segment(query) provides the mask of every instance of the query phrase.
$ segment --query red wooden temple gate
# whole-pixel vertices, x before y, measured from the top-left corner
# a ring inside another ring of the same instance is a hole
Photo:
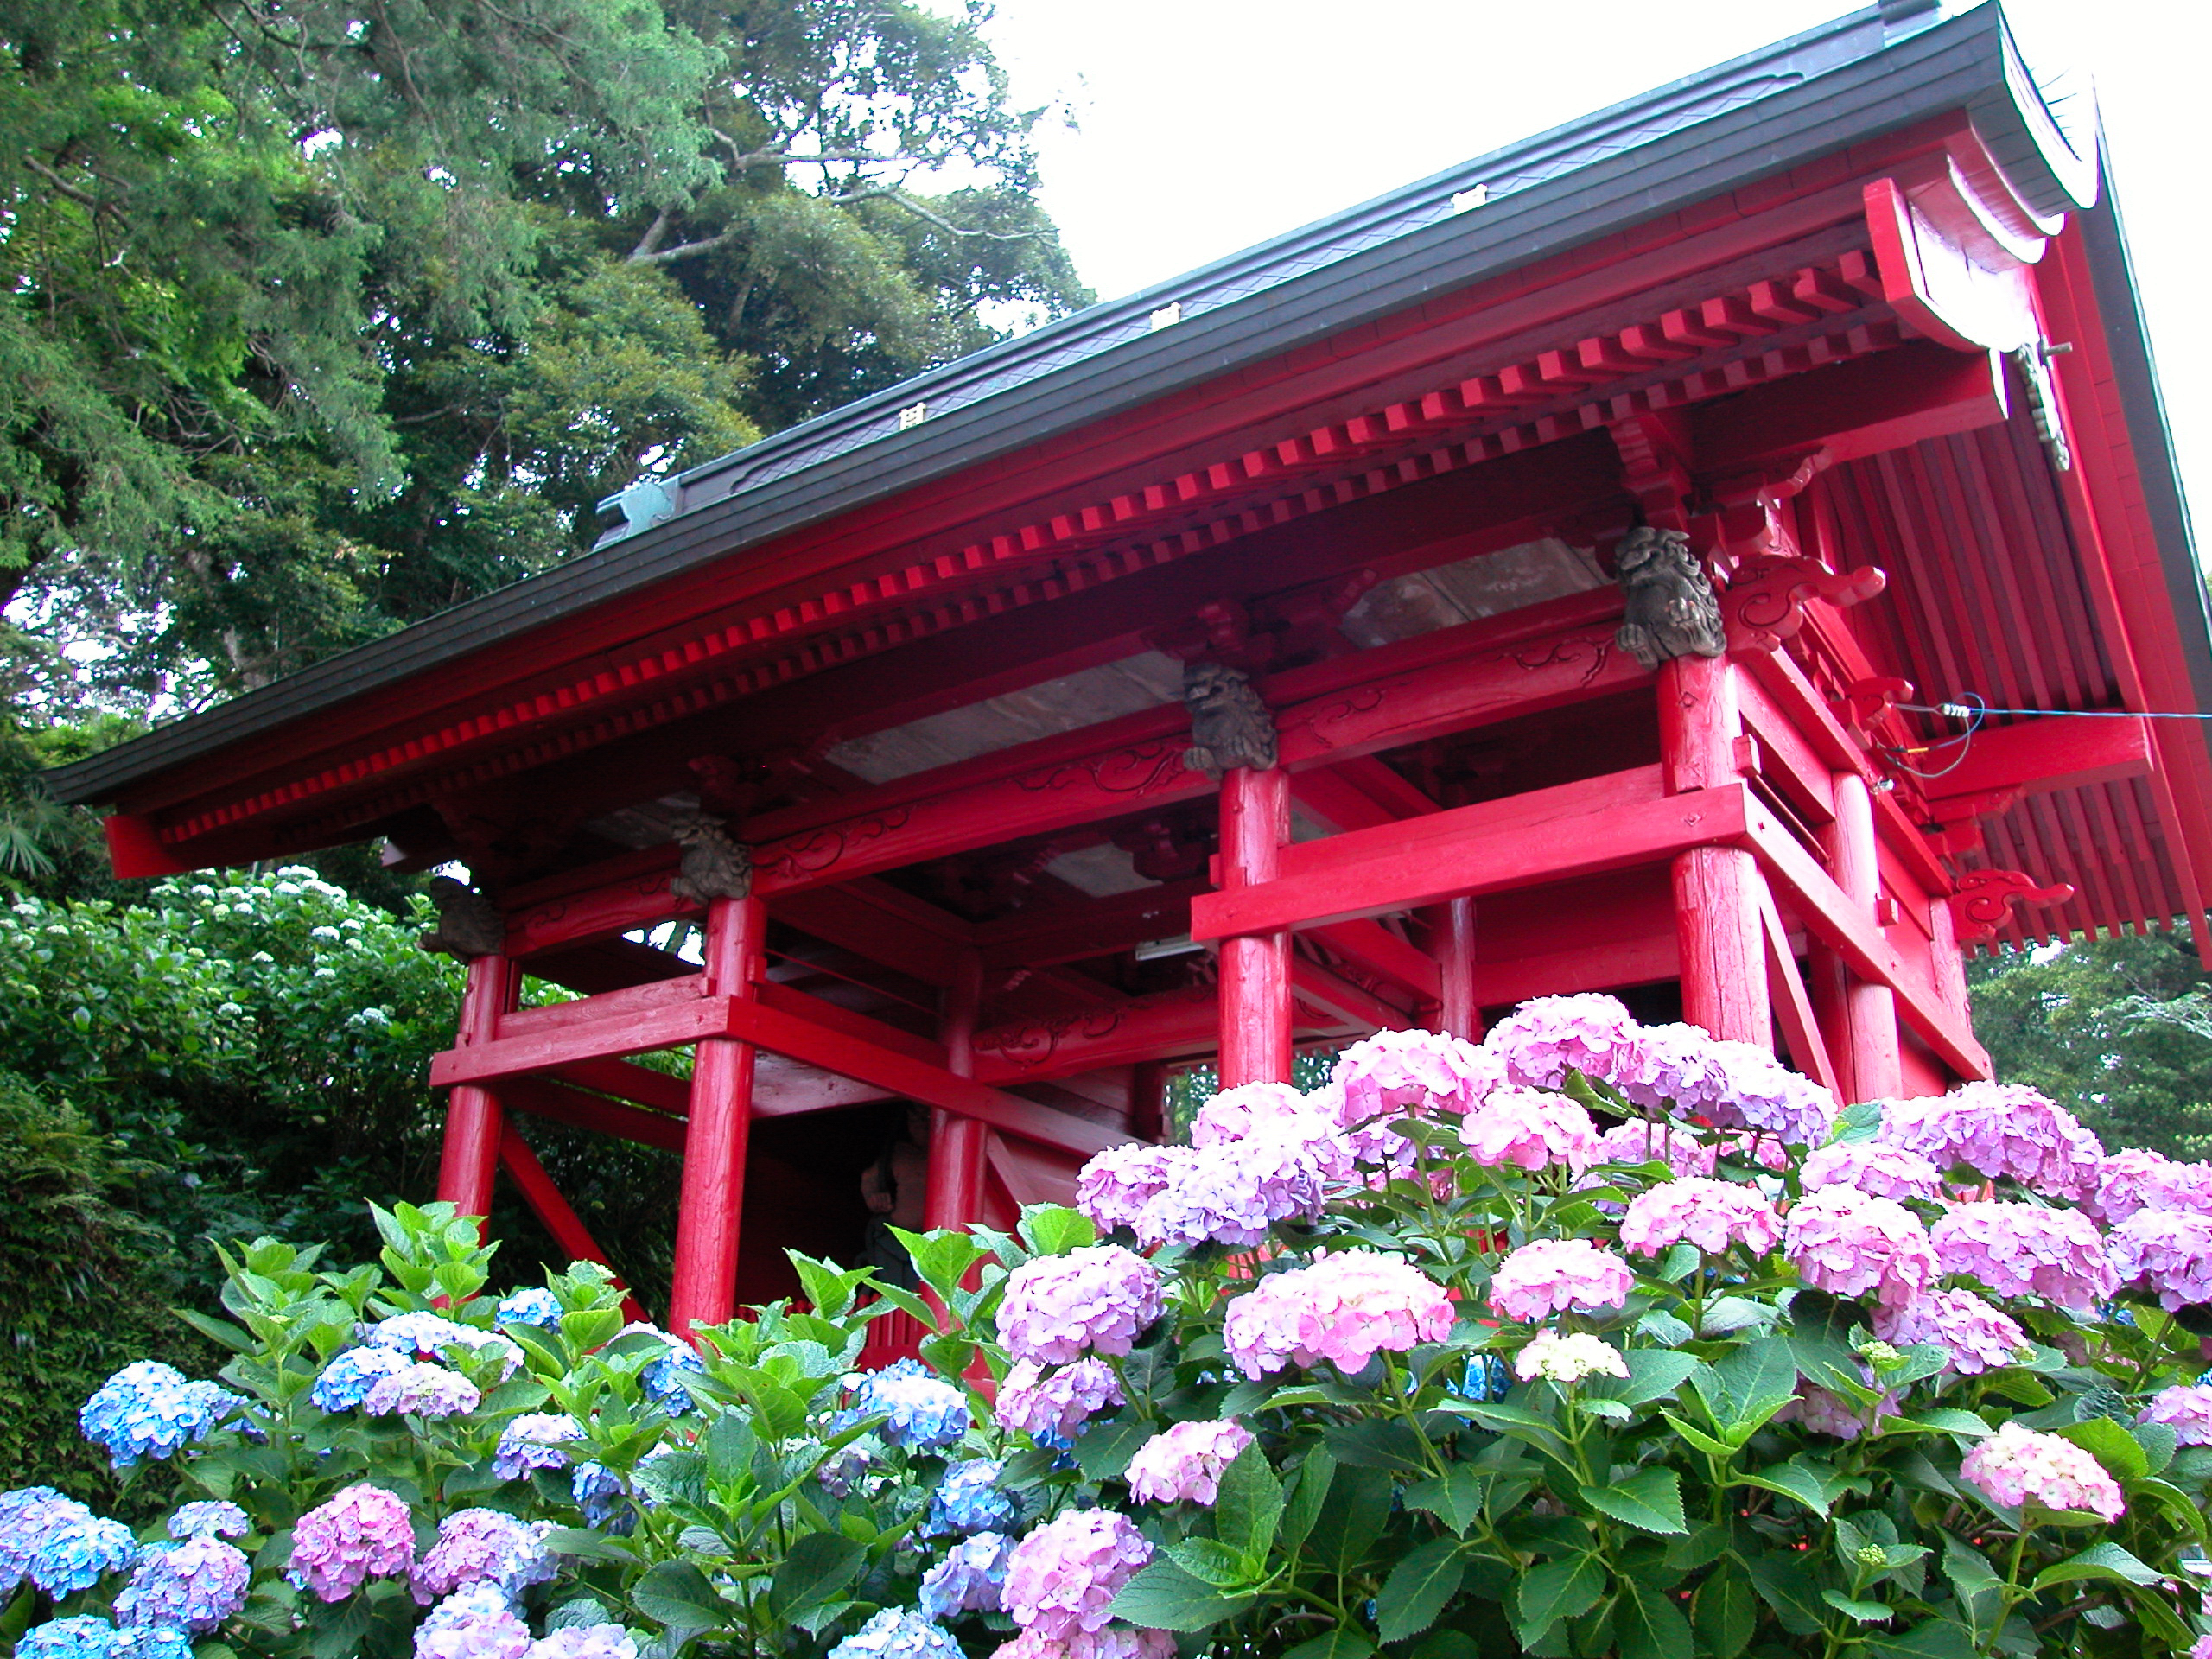
[[[624,492],[593,555],[56,774],[64,798],[105,802],[118,870],[153,874],[381,837],[397,865],[467,864],[435,942],[472,959],[460,1033],[430,1080],[451,1093],[440,1193],[482,1212],[502,1166],[566,1249],[596,1251],[531,1149],[527,1123],[546,1118],[681,1153],[674,1327],[779,1291],[781,1244],[850,1255],[861,1218],[853,1180],[898,1101],[930,1107],[928,1219],[953,1225],[1059,1194],[1090,1151],[1158,1130],[1165,1068],[1215,1056],[1226,1082],[1286,1077],[1295,1047],[1414,1023],[1464,1033],[1527,996],[1600,988],[1786,1056],[1853,1099],[1933,1090],[1987,1070],[1968,1022],[1962,949],[2202,918],[2212,839],[2212,757],[2197,725],[2139,716],[2198,707],[2212,681],[2212,637],[2094,142],[2056,123],[1990,6],[1948,22],[1909,2],[1868,11],[1400,192],[1133,300],[1098,307],[690,473]],[[673,920],[702,930],[696,960],[648,942]],[[523,976],[569,988],[575,1001],[521,1007]],[[632,1058],[691,1046],[688,1081]],[[1979,702],[2003,712],[1969,725],[1928,705]]]

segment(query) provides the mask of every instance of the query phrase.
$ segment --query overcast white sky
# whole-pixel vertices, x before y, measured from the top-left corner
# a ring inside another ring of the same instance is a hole
[[[1084,277],[1103,299],[1122,296],[1508,143],[1802,30],[1853,9],[1840,0],[1523,0],[1478,5],[1463,0],[1122,0],[1102,8],[1056,0],[999,0],[989,34],[1024,103],[1065,103],[1078,126],[1045,136],[1043,194]],[[2198,510],[2200,553],[2211,553],[2201,504],[2212,503],[2212,412],[2200,387],[2212,362],[2205,320],[2212,245],[2204,48],[2212,32],[2202,0],[2008,0],[2005,9],[2038,75],[2094,76],[2186,483]]]

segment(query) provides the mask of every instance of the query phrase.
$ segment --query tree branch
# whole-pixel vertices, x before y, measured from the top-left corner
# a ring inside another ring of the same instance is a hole
[[[633,251],[625,262],[658,264],[707,253],[728,244],[736,238],[737,232],[729,230],[703,239],[656,251]]]

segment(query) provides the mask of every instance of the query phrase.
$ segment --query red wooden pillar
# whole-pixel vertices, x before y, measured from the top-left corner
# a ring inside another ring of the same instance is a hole
[[[494,1090],[481,1084],[461,1084],[450,1090],[437,1190],[438,1198],[453,1203],[461,1215],[483,1217],[488,1213],[498,1166],[503,1117]],[[456,1042],[460,1048],[494,1039],[500,1017],[513,1007],[519,975],[514,963],[505,956],[487,956],[469,960]]]
[[[1440,982],[1436,1028],[1443,1033],[1472,1041],[1484,1036],[1479,1011],[1474,1004],[1475,910],[1473,899],[1461,896],[1435,908],[1431,914],[1432,950],[1438,964]]]
[[[1671,872],[1680,946],[1683,1018],[1716,1036],[1772,1048],[1773,1039],[1759,901],[1764,883],[1752,853],[1737,847],[1707,846],[1689,849],[1675,856]],[[1734,665],[1727,658],[1683,657],[1661,665],[1658,699],[1662,752],[1670,791],[1678,793],[1731,782],[1739,775],[1738,740],[1744,735]]]
[[[1901,1089],[1899,1038],[1894,992],[1887,986],[1852,976],[1847,979],[1845,992],[1847,1077],[1853,1096],[1860,1101],[1896,1098]],[[1854,771],[1835,774],[1836,818],[1834,854],[1836,882],[1872,922],[1876,920],[1880,893],[1878,849],[1870,789],[1865,779]]]
[[[1289,1082],[1292,1061],[1292,1014],[1288,932],[1230,938],[1221,942],[1219,963],[1219,1081],[1223,1089],[1259,1081]],[[1224,774],[1220,798],[1220,884],[1224,889],[1255,885],[1275,879],[1281,847],[1289,839],[1288,775],[1279,767],[1262,771],[1233,767]]]
[[[671,1332],[687,1338],[694,1325],[722,1323],[733,1315],[755,1054],[753,1044],[715,1038],[696,1044],[676,1235],[669,1320]],[[706,994],[751,998],[760,975],[766,912],[760,899],[716,899],[709,909],[705,947]]]
[[[932,1113],[924,1224],[929,1229],[965,1227],[982,1220],[986,1159],[986,1126],[977,1120],[937,1109]],[[974,1076],[973,1041],[980,1004],[982,969],[980,954],[970,948],[959,954],[953,983],[946,988],[941,1010],[940,1039],[946,1052],[946,1068],[958,1077]]]

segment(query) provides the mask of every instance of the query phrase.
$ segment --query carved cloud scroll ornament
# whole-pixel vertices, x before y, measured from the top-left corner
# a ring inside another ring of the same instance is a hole
[[[418,947],[427,951],[448,955],[466,960],[499,954],[505,948],[506,931],[503,916],[492,899],[450,877],[438,876],[429,883],[429,893],[439,913],[437,928],[417,936]]]
[[[1618,579],[1624,593],[1626,618],[1616,633],[1616,643],[1647,669],[1656,669],[1663,661],[1688,656],[1716,658],[1726,651],[1727,641],[1718,600],[1709,579],[1682,532],[1645,526],[1630,531],[1615,555]]]
[[[2075,887],[2063,883],[2044,887],[2024,872],[2001,869],[1974,869],[1961,874],[1952,901],[1956,940],[1962,944],[1990,941],[2010,921],[2010,905],[2016,900],[2040,906],[2063,904],[2075,897]]]
[[[1772,651],[1802,628],[1809,602],[1821,601],[1840,608],[1860,603],[1885,591],[1885,572],[1870,565],[1840,573],[1805,558],[1773,560],[1742,574],[1731,586],[1724,601],[1728,645],[1736,649]]]
[[[1183,698],[1192,719],[1192,744],[1184,756],[1185,767],[1203,772],[1217,783],[1230,767],[1270,770],[1278,764],[1277,734],[1273,718],[1243,671],[1215,663],[1198,661],[1185,665]]]
[[[747,898],[752,890],[753,869],[751,849],[730,836],[721,820],[702,813],[681,816],[671,824],[674,836],[682,850],[678,871],[670,880],[670,892],[677,898],[700,904]]]

